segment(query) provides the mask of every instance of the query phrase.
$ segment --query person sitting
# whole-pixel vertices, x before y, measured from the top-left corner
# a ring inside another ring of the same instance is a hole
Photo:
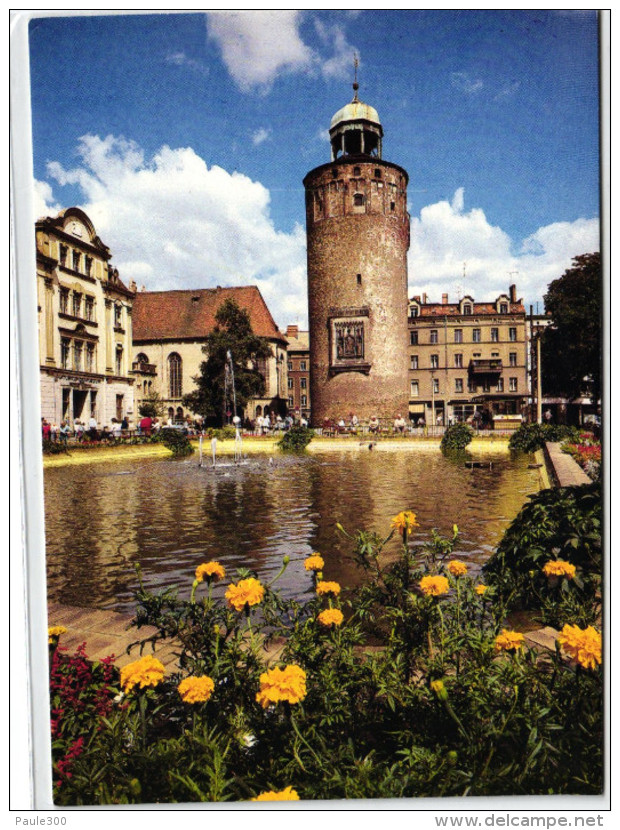
[[[406,426],[406,421],[399,412],[394,422],[394,428],[395,432],[404,433]]]
[[[150,438],[153,420],[148,416],[144,416],[139,423],[140,433]]]
[[[379,429],[379,421],[377,417],[373,415],[370,419],[369,428],[371,433],[377,433]]]
[[[66,446],[68,438],[71,432],[69,424],[63,420],[60,425],[59,436],[61,442]]]

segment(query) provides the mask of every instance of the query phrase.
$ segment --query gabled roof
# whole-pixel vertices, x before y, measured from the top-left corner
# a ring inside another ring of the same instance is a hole
[[[226,288],[138,292],[135,296],[132,316],[134,341],[198,339],[205,338],[216,326],[215,316],[221,305],[229,298],[249,313],[253,332],[257,335],[286,343],[286,339],[279,330],[257,286],[243,286]]]
[[[288,346],[287,353],[296,352],[309,352],[309,331],[298,331],[298,337],[293,337],[289,334],[287,334]]]

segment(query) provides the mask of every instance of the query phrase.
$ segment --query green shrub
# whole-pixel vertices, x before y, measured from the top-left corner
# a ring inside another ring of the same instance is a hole
[[[602,518],[601,492],[598,484],[546,489],[532,496],[506,531],[496,551],[483,568],[488,578],[511,608],[541,608],[545,623],[556,625],[560,623],[593,623],[599,610],[596,598],[600,585],[602,566],[601,524]],[[575,579],[548,580],[542,569],[549,560],[561,560],[576,566]]]
[[[44,439],[42,445],[44,454],[51,454],[49,455],[67,453],[68,451],[66,442],[60,441],[52,441],[48,439]]]
[[[444,433],[441,443],[441,450],[463,450],[471,441],[475,433],[470,426],[464,423],[459,423],[448,427]]]
[[[314,431],[310,428],[302,426],[293,426],[287,431],[278,443],[278,447],[285,451],[300,452],[304,450],[314,437]]]
[[[160,439],[169,450],[176,456],[180,457],[189,455],[193,453],[194,449],[187,435],[184,431],[167,428],[161,430]]]
[[[360,532],[348,536],[354,561],[366,576],[363,585],[349,592],[323,580],[320,572],[306,568],[310,598],[304,602],[284,598],[273,586],[289,564],[265,586],[248,570],[238,570],[222,599],[213,596],[213,583],[226,576],[218,562],[200,566],[188,599],[169,589],[154,594],[139,584],[136,627],[154,626],[157,632],[138,642],[148,656],[151,641],[174,641],[180,669],[144,668],[143,660],[124,669],[123,684],[95,674],[93,695],[78,692],[88,705],[70,710],[71,734],[53,745],[55,769],[63,758],[65,773],[55,791],[56,805],[246,801],[263,793],[292,787],[302,799],[429,797],[600,793],[602,785],[602,676],[594,634],[590,666],[581,654],[578,668],[559,648],[540,660],[537,652],[523,648],[517,633],[502,634],[506,612],[497,591],[469,575],[466,563],[453,561],[458,529],[447,539],[434,532],[427,543],[411,546],[407,535],[416,527],[415,516],[407,529],[398,519],[393,524],[404,536],[399,546],[393,529],[384,536]],[[179,684],[183,676],[211,679],[203,698],[185,701]],[[273,667],[291,670],[287,684],[265,687]],[[267,662],[268,649],[273,643],[276,656]],[[141,681],[130,689],[131,676]]]
[[[221,428],[208,428],[205,432],[206,437],[210,439],[215,438],[218,440],[232,440],[236,438],[236,429],[232,426],[226,426]]]
[[[517,452],[532,453],[543,447],[546,442],[560,442],[566,440],[575,441],[579,440],[579,431],[574,427],[558,424],[547,424],[532,423],[521,425],[512,435],[509,442],[509,449]]]

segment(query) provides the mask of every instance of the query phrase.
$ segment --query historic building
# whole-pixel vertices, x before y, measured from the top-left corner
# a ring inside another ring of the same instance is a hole
[[[412,297],[409,306],[409,414],[414,421],[422,417],[427,424],[447,425],[452,421],[463,421],[478,412],[485,423],[512,426],[526,415],[529,395],[528,370],[528,351],[525,308],[516,295],[516,287],[511,285],[508,294],[502,294],[493,302],[478,303],[469,295],[454,303],[449,303],[447,294],[443,295],[441,303],[429,303],[426,295]]]
[[[193,413],[185,411],[182,398],[195,388],[194,379],[200,372],[200,365],[206,359],[202,348],[216,324],[215,315],[226,299],[231,299],[249,313],[253,332],[267,339],[272,349],[272,356],[259,361],[258,369],[265,379],[264,397],[252,399],[245,414],[251,419],[273,409],[281,413],[286,410],[287,382],[286,339],[279,330],[258,288],[254,286],[224,288],[159,291],[140,291],[135,295],[133,321],[133,370],[136,381],[136,411],[142,401],[156,394],[162,399],[168,416],[178,421]]]
[[[407,253],[409,246],[410,221],[407,206],[408,173],[401,167],[382,158],[383,129],[376,109],[359,101],[355,82],[353,100],[333,116],[330,127],[331,161],[310,171],[304,179],[306,205],[312,423],[319,427],[325,418],[338,419],[353,410],[362,419],[374,416],[392,419],[397,412],[407,412]]]
[[[122,283],[117,270],[110,265],[111,253],[99,238],[89,217],[80,209],[72,206],[53,217],[40,218],[35,225],[42,416],[52,423],[58,424],[65,419],[72,427],[76,419],[87,421],[93,416],[101,425],[134,413],[133,380],[130,369],[132,334],[132,308],[135,292]]]
[[[310,419],[311,408],[310,389],[310,354],[309,331],[300,331],[298,325],[288,325],[286,332],[286,336],[288,343],[287,351],[288,369],[288,403],[289,411],[297,418]]]

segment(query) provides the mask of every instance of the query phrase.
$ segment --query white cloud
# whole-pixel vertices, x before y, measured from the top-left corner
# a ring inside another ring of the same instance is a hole
[[[33,200],[34,220],[37,220],[52,213],[58,213],[61,209],[60,205],[54,202],[52,190],[49,183],[36,180],[34,182],[34,196]]]
[[[540,228],[520,243],[514,240],[500,228],[489,223],[483,210],[476,208],[465,211],[464,188],[458,188],[451,202],[441,201],[423,208],[419,217],[413,217],[411,223],[411,245],[409,253],[409,296],[426,292],[430,301],[440,301],[442,293],[449,293],[452,299],[456,299],[456,292],[471,294],[477,301],[493,300],[515,282],[518,294],[528,302],[540,301],[552,280],[562,275],[576,255],[599,250],[599,220],[580,218],[573,222],[554,223]]]
[[[314,26],[320,45],[320,51],[311,47],[303,40],[300,27],[306,13],[292,10],[274,11],[212,12],[207,14],[207,29],[209,37],[219,45],[225,65],[239,88],[245,92],[257,89],[264,93],[269,91],[276,78],[283,73],[300,72],[316,76],[321,75],[327,79],[344,78],[352,72],[353,55],[356,50],[347,40],[344,27],[338,24],[327,25],[318,17],[314,17]]]
[[[270,138],[272,132],[271,128],[259,127],[252,135],[252,142],[254,146],[258,146],[268,139]]]
[[[176,66],[182,67],[186,67],[195,72],[205,77],[209,75],[209,70],[207,66],[199,60],[189,57],[183,51],[179,52],[168,53],[165,58],[166,63]]]
[[[114,262],[126,284],[132,279],[152,290],[258,284],[278,324],[284,328],[289,321],[306,316],[305,231],[297,225],[290,234],[277,231],[270,217],[270,196],[266,187],[242,174],[208,166],[191,148],[162,148],[149,160],[135,143],[111,136],[105,138],[89,135],[80,140],[78,151],[81,161],[75,168],[67,169],[55,162],[47,166],[49,175],[60,184],[77,184],[83,196],[80,205],[90,217],[104,243],[110,247]],[[38,194],[42,204],[41,214],[55,212],[56,208],[45,210],[53,198],[49,185],[39,184]]]
[[[451,82],[454,87],[467,94],[472,94],[477,92],[482,89],[484,85],[482,80],[477,78],[472,78],[470,74],[466,72],[455,72],[450,75]]]
[[[495,102],[503,99],[512,97],[519,89],[521,85],[520,81],[514,81],[503,86],[497,93],[494,97]]]
[[[302,40],[299,31],[301,16],[300,11],[286,10],[277,12],[261,11],[231,12],[214,12],[207,15],[208,35],[220,45],[223,60],[233,78],[241,90],[248,91],[258,87],[267,92],[279,72],[308,71],[314,63],[314,53]]]

